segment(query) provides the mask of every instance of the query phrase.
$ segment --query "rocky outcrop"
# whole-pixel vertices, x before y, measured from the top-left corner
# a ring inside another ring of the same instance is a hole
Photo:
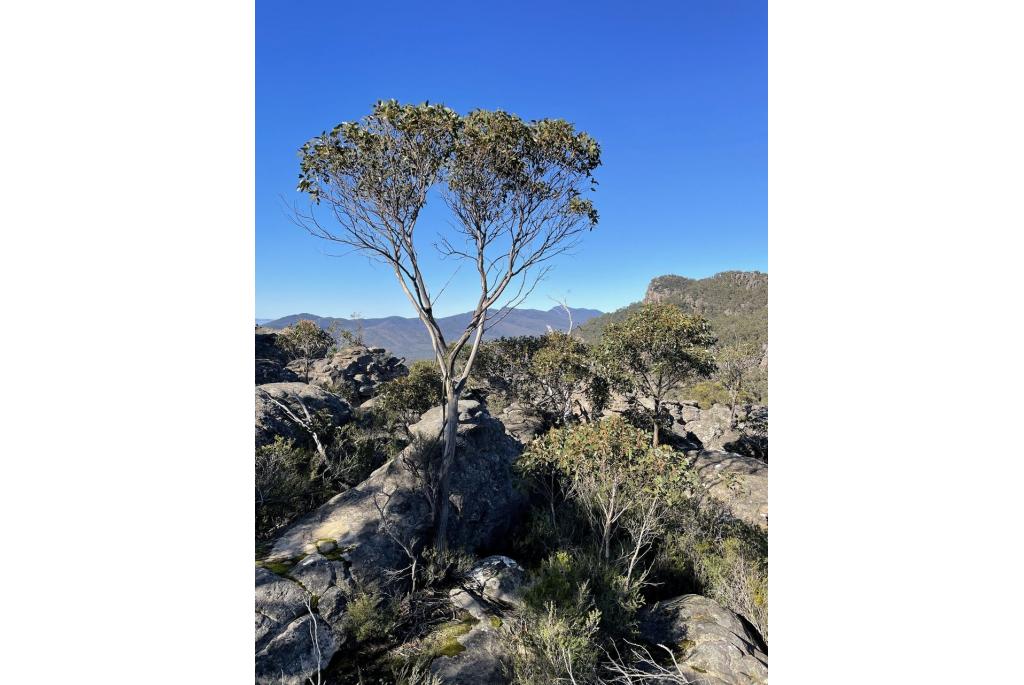
[[[502,665],[507,656],[506,647],[499,634],[501,623],[491,620],[495,617],[484,614],[465,634],[455,638],[461,648],[457,653],[438,657],[431,663],[430,670],[436,681],[446,685],[506,685],[509,681],[505,675]]]
[[[409,374],[402,360],[388,354],[383,348],[355,346],[343,349],[328,358],[316,360],[311,365],[309,372],[309,383],[331,391],[345,392],[347,397],[370,398],[378,384]],[[301,376],[303,372],[301,362],[291,362],[287,368]]]
[[[409,563],[401,545],[419,548],[428,543],[432,524],[424,476],[437,463],[439,450],[432,440],[441,433],[441,408],[435,408],[425,413],[409,430],[417,439],[399,455],[378,469],[363,483],[335,497],[288,529],[276,542],[268,558],[272,560],[292,559],[315,550],[318,541],[328,540],[334,543],[356,582],[383,586],[387,584],[389,571],[403,568]],[[495,544],[508,531],[524,505],[524,496],[513,487],[512,466],[523,446],[506,434],[503,425],[483,410],[478,402],[465,400],[459,403],[460,414],[456,457],[451,478],[451,519],[449,523],[449,545],[471,551]]]
[[[327,410],[334,425],[342,425],[352,417],[351,407],[342,399],[318,387],[297,382],[257,385],[255,391],[255,443],[257,447],[273,443],[275,436],[302,441],[310,439],[308,432],[289,415],[289,412],[304,421],[307,409],[311,416],[322,410]],[[287,406],[287,412],[281,405]]]
[[[291,370],[286,368],[288,361],[287,357],[277,344],[278,333],[262,332],[258,328],[255,337],[255,385],[270,383],[298,381],[299,377]]]
[[[690,682],[706,685],[768,685],[767,649],[758,635],[733,613],[707,598],[691,594],[656,603],[641,610],[639,617],[639,629],[642,639],[652,645],[663,645],[673,650],[683,675]]]
[[[736,518],[764,530],[768,530],[768,465],[755,458],[725,452],[704,450],[697,454],[693,465],[709,494],[724,504]]]
[[[518,607],[523,605],[523,593],[527,580],[527,573],[514,559],[500,555],[493,555],[480,560],[467,572],[463,580],[462,587],[485,600]]]
[[[349,578],[342,564],[330,561],[319,554],[312,554],[288,571],[287,579],[261,566],[256,568],[255,589],[255,661],[256,681],[257,685],[303,685],[320,670],[325,669],[333,656],[346,640],[343,622]]]
[[[545,425],[544,419],[535,412],[517,403],[511,403],[497,417],[505,427],[507,433],[525,445],[532,441],[542,430]]]
[[[475,622],[467,633],[455,638],[460,647],[455,654],[436,658],[431,665],[431,673],[445,685],[504,685],[509,682],[502,666],[508,656],[506,643],[499,637],[503,623],[495,610],[495,606],[523,607],[522,593],[527,579],[526,571],[513,559],[503,556],[491,556],[477,562],[465,575],[461,584],[450,591],[450,601],[454,607],[469,614]]]

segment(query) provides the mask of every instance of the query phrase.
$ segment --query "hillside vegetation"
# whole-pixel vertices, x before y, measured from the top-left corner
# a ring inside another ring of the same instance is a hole
[[[642,300],[615,311],[598,316],[578,327],[577,332],[587,343],[596,343],[610,324],[621,322],[646,303],[674,303],[687,314],[698,314],[708,319],[721,346],[745,346],[761,351],[757,370],[746,384],[747,399],[767,405],[768,280],[768,274],[756,271],[725,271],[705,279],[695,279],[674,275],[664,275],[652,279]],[[710,382],[701,382],[684,388],[675,394],[674,399],[691,399],[700,401],[705,406],[724,401],[724,391],[718,378]]]

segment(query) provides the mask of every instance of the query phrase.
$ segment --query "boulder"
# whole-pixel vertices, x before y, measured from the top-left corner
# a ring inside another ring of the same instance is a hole
[[[673,419],[672,432],[683,439],[696,440],[698,448],[735,452],[767,461],[767,407],[756,405],[737,406],[731,419],[730,407],[718,403],[706,410],[701,410],[693,403],[666,403],[666,409]]]
[[[298,377],[294,372],[286,368],[288,360],[284,352],[277,345],[278,334],[268,332],[264,333],[259,332],[255,334],[255,385],[270,383],[298,381]]]
[[[499,602],[515,606],[523,606],[522,593],[527,580],[527,573],[517,562],[507,556],[496,555],[485,558],[476,563],[466,574],[462,584],[464,588],[491,602]]]
[[[736,518],[767,531],[768,527],[768,467],[766,463],[754,458],[726,452],[703,450],[696,455],[693,466],[710,495],[724,504]]]
[[[331,391],[341,388],[351,388],[365,397],[372,395],[377,385],[408,374],[408,370],[403,361],[390,355],[382,348],[370,348],[355,346],[342,349],[331,356],[313,361],[309,371],[309,383]],[[303,372],[301,362],[291,362],[287,367],[301,377]]]
[[[317,541],[332,540],[338,545],[337,555],[343,560],[356,583],[386,586],[389,580],[388,572],[406,567],[408,560],[396,537],[404,544],[419,547],[429,543],[432,523],[423,474],[439,460],[439,446],[429,440],[440,434],[440,407],[424,413],[419,422],[410,427],[410,433],[420,438],[376,471],[363,483],[338,495],[287,529],[274,545],[268,560],[292,559],[315,550]],[[496,544],[509,530],[525,505],[525,496],[513,487],[512,467],[523,445],[506,434],[503,425],[483,411],[477,401],[461,401],[456,456],[451,477],[451,515],[448,532],[450,546],[471,551]]]
[[[255,441],[257,447],[273,443],[275,436],[279,435],[287,439],[306,441],[310,439],[309,434],[298,424],[276,402],[284,404],[290,412],[305,421],[304,405],[311,415],[325,409],[329,412],[333,421],[338,425],[346,423],[352,416],[352,409],[344,400],[316,386],[295,382],[289,383],[273,383],[256,386],[255,394],[256,404],[255,418],[256,432]]]
[[[491,617],[486,617],[474,624],[468,633],[454,638],[462,648],[458,653],[448,656],[440,656],[431,663],[430,671],[437,681],[446,685],[506,685],[509,681],[503,672],[502,663],[507,654],[504,644],[499,635],[500,622],[492,623]]]
[[[255,578],[255,597],[256,643],[257,650],[261,649],[282,628],[307,611],[305,604],[308,595],[300,585],[277,575],[263,568],[257,567]]]
[[[706,410],[700,410],[694,418],[685,421],[682,425],[684,430],[697,438],[705,449],[723,449],[725,443],[737,440],[741,436],[732,426],[729,407],[721,404],[716,404]]]
[[[511,403],[497,417],[505,427],[506,431],[513,437],[525,445],[532,441],[544,427],[545,423],[542,417],[517,403]]]
[[[279,633],[261,650],[257,652],[255,660],[256,685],[306,685],[311,680],[317,683],[316,674],[326,668],[341,642],[332,629],[321,619],[308,613],[291,623]]]
[[[690,681],[704,685],[767,685],[768,672],[767,649],[760,637],[737,616],[710,599],[692,593],[657,603],[644,608],[639,615],[639,629],[642,639],[651,645],[663,645],[673,650],[683,676]]]
[[[336,651],[346,640],[344,621],[348,592],[351,588],[350,579],[343,564],[312,553],[287,569],[287,577],[276,574],[266,568],[256,567],[255,598],[255,619],[256,683],[263,685],[303,685],[321,669],[325,668]]]

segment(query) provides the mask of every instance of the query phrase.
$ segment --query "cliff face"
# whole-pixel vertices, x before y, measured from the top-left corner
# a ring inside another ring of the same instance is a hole
[[[764,369],[767,363],[768,274],[760,272],[727,271],[708,278],[695,279],[674,275],[659,276],[651,281],[642,300],[617,311],[597,317],[580,327],[580,333],[588,341],[597,341],[608,324],[623,319],[642,304],[667,302],[677,305],[688,313],[699,314],[709,319],[716,334],[723,340],[753,340],[765,350]]]
[[[672,275],[659,276],[651,281],[643,298],[643,303],[672,302],[693,312],[711,316],[718,314],[729,314],[741,311],[753,311],[767,306],[768,275],[760,272],[727,271],[705,279],[693,279]]]

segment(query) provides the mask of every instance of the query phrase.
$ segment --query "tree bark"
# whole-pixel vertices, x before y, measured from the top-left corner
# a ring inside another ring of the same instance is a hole
[[[443,451],[440,464],[436,494],[435,548],[441,553],[447,549],[447,533],[450,505],[449,497],[451,472],[455,456],[459,412],[458,405],[462,390],[462,383],[455,384],[450,378],[444,381],[446,402],[443,420]]]
[[[656,398],[654,399],[653,444],[654,448],[659,446],[659,432],[660,410],[661,404],[660,399]]]

